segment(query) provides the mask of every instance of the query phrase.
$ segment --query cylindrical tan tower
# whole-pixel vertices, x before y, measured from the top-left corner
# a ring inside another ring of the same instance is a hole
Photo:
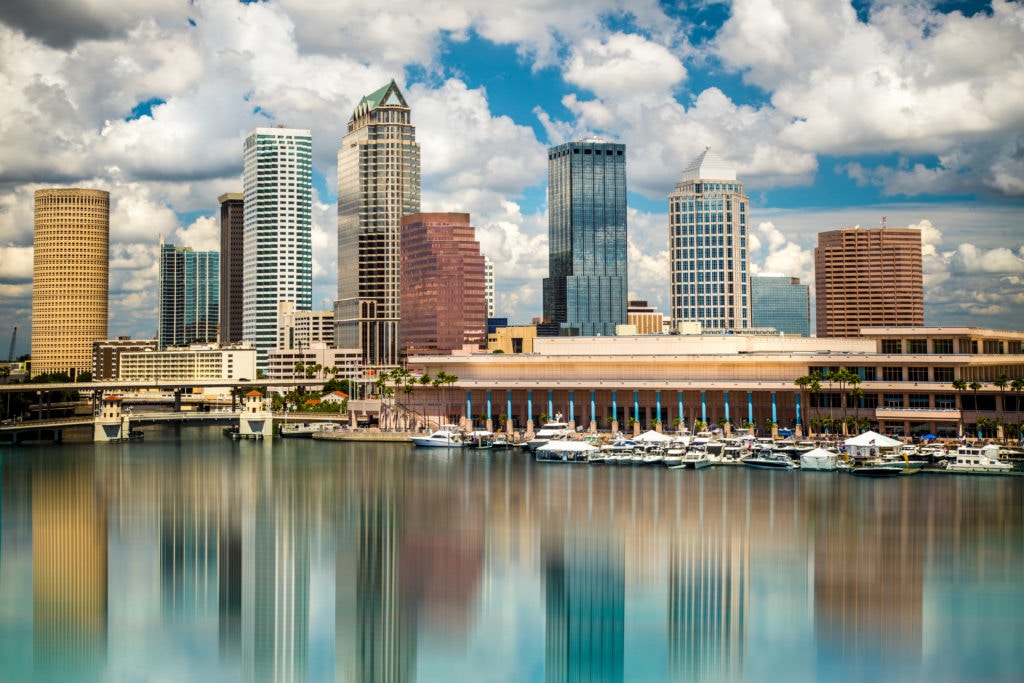
[[[109,256],[109,193],[101,190],[73,188],[54,188],[35,191],[33,294],[31,348],[32,358],[31,374],[65,372],[74,375],[91,370],[93,341],[107,339],[108,322]]]

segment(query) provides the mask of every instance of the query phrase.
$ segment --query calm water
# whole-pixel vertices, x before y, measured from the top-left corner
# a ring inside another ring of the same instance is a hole
[[[486,454],[415,451],[411,446],[308,441],[232,442],[213,429],[160,432],[151,428],[141,444],[5,447],[0,456],[0,681],[1018,681],[1024,679],[1024,479],[923,474],[894,480],[865,480],[837,474],[754,471],[721,467],[697,472],[642,468],[534,464],[519,451]]]

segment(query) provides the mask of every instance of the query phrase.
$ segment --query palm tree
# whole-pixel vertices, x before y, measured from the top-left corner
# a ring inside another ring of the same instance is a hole
[[[952,383],[952,387],[958,392],[959,398],[960,422],[959,429],[959,435],[962,435],[964,431],[964,425],[963,414],[964,410],[963,401],[963,393],[967,388],[967,382],[962,378],[957,378]]]
[[[858,385],[851,386],[849,393],[849,397],[854,401],[854,411],[855,413],[853,426],[856,427],[860,421],[859,413],[861,401],[864,395],[864,390]],[[859,377],[858,379],[858,383],[859,385]]]
[[[974,393],[974,409],[976,416],[976,422],[978,422],[980,412],[977,399],[978,399],[978,392],[983,385],[976,380],[974,380],[968,384],[968,388],[970,388]]]
[[[1000,424],[1002,424],[1005,411],[1005,391],[1010,382],[1009,376],[1001,374],[993,381],[993,385],[997,387],[1000,391],[1000,409],[998,417],[1000,420]],[[1004,428],[1003,439],[1005,443],[1006,437],[1005,430]]]
[[[847,395],[844,390],[847,385],[854,386],[860,382],[859,375],[851,371],[847,367],[842,367],[831,378],[839,385],[841,396],[841,409],[842,421],[845,425],[847,412]]]
[[[807,389],[811,382],[811,378],[807,375],[803,375],[795,379],[794,383],[799,389],[798,396],[800,391],[801,392]]]
[[[808,386],[808,391],[811,396],[811,402],[812,404],[816,402],[816,395],[820,393],[822,388],[821,386],[821,382],[823,378],[819,371],[813,371],[810,376],[810,382]],[[820,416],[820,407],[819,405],[818,415]]]
[[[1021,392],[1024,391],[1024,378],[1016,378],[1011,381],[1010,386],[1011,390],[1017,394],[1015,403],[1016,421],[1016,432],[1019,441],[1023,435],[1021,427],[1020,411],[1021,397]]]

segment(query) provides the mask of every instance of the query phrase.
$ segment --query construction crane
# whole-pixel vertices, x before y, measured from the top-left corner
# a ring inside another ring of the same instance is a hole
[[[17,331],[18,327],[14,326],[8,354],[8,362],[12,362],[16,359],[14,358]]]

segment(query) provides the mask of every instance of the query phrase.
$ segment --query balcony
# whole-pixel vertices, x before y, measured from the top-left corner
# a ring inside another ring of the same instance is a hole
[[[961,415],[961,411],[957,409],[931,408],[900,408],[879,406],[875,410],[876,419],[883,420],[899,420],[918,421],[931,420],[947,422],[959,422]]]

